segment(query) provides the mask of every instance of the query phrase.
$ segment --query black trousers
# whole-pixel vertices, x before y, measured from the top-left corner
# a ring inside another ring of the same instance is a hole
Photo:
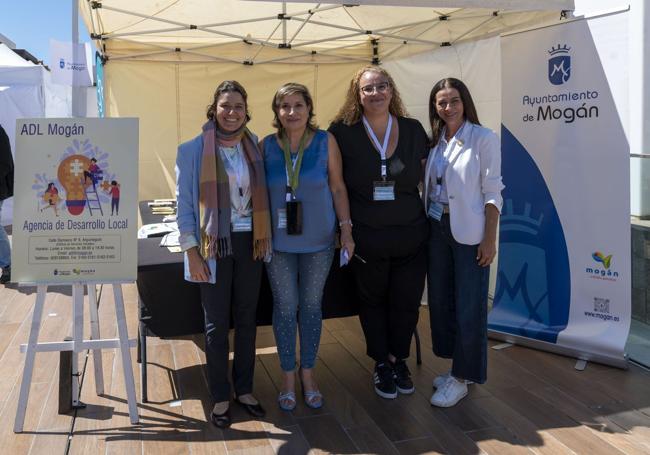
[[[456,242],[451,231],[449,215],[444,214],[440,221],[430,220],[431,233],[428,248],[428,299],[433,353],[442,358],[453,359],[451,374],[457,378],[470,380],[476,383],[485,383],[487,378],[487,305],[489,274],[489,267],[480,267],[476,259],[479,245],[467,245]]]
[[[232,377],[235,396],[252,393],[255,361],[256,314],[262,271],[262,261],[253,261],[252,256],[252,232],[231,233],[233,255],[217,260],[217,276],[215,284],[204,283],[200,284],[202,305],[204,310],[205,323],[207,374],[210,392],[215,403],[230,400],[231,390],[228,378],[229,334],[231,314],[234,328],[234,355]]]
[[[424,221],[415,225],[382,229],[373,229],[355,226],[353,235],[356,243],[356,253],[367,262],[364,263],[355,257],[352,262],[360,303],[359,317],[366,340],[367,355],[379,362],[387,360],[389,353],[399,359],[404,359],[409,356],[411,339],[418,321],[419,309],[423,293],[427,266],[426,241],[428,234],[428,224]]]

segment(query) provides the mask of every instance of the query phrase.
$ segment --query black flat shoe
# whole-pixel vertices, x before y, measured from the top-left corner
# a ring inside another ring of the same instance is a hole
[[[223,429],[228,428],[231,424],[230,408],[221,414],[217,414],[213,412],[211,414],[211,422],[217,427]]]
[[[258,418],[264,417],[266,413],[263,407],[259,404],[249,404],[241,402],[238,398],[235,398],[235,402],[242,406],[247,413],[252,416]]]

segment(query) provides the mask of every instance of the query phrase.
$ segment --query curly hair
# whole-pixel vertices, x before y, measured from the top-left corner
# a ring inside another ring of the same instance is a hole
[[[216,111],[219,97],[224,93],[231,92],[240,94],[243,98],[246,112],[246,122],[249,122],[251,118],[248,108],[247,97],[247,93],[243,86],[238,82],[234,80],[227,80],[220,83],[214,92],[212,104],[208,105],[206,115],[208,119],[216,122]]]
[[[306,86],[298,83],[290,82],[281,86],[275,94],[272,101],[272,109],[274,114],[274,118],[272,124],[277,130],[280,136],[285,132],[279,119],[278,113],[281,101],[286,96],[297,94],[301,95],[308,107],[308,120],[306,126],[308,130],[315,131],[318,129],[318,125],[314,122],[314,111],[313,100],[309,91]]]
[[[358,70],[353,77],[350,83],[344,104],[339,111],[333,121],[333,123],[341,122],[348,126],[356,123],[360,121],[363,113],[363,109],[360,98],[360,80],[364,73],[369,72],[374,72],[383,75],[387,80],[391,88],[392,94],[391,100],[389,104],[389,112],[393,115],[405,118],[408,114],[402,102],[401,97],[393,79],[385,69],[377,66],[367,66]]]

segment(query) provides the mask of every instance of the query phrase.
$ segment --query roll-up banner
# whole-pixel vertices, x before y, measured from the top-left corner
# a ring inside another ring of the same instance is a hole
[[[489,329],[491,337],[625,368],[624,347],[629,333],[631,310],[630,188],[629,147],[587,20],[576,20],[564,24],[506,36],[502,40],[502,175],[506,186],[500,227],[498,272],[493,308],[489,315]]]

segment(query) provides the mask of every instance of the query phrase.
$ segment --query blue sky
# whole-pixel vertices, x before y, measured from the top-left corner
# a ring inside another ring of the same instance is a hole
[[[25,49],[39,59],[49,65],[49,42],[50,38],[62,41],[72,41],[71,20],[72,0],[0,0],[0,32],[15,43],[17,48]],[[80,20],[80,41],[89,41],[89,37],[84,24]]]

